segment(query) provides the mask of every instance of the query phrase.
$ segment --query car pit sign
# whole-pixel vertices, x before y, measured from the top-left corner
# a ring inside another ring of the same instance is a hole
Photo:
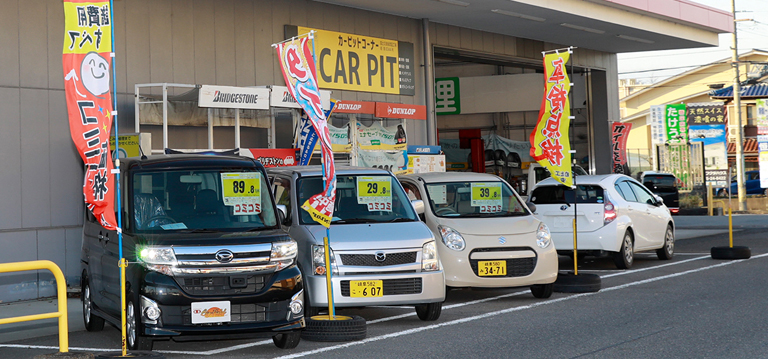
[[[359,176],[357,179],[357,184],[358,204],[366,204],[368,211],[392,211],[391,177],[387,176]]]
[[[231,206],[235,215],[244,215],[257,214],[261,213],[261,198],[260,194],[261,174],[257,172],[247,173],[238,172],[234,173],[221,173],[223,200],[225,206]]]

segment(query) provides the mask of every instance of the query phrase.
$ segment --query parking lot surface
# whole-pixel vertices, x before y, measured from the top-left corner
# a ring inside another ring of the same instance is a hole
[[[659,261],[653,252],[639,253],[631,270],[616,270],[610,258],[586,258],[578,264],[580,273],[596,273],[602,277],[602,290],[596,293],[573,294],[555,293],[550,299],[535,299],[527,288],[496,290],[453,290],[448,293],[441,318],[434,322],[420,322],[412,307],[379,307],[337,310],[340,315],[361,315],[368,320],[368,338],[358,342],[330,343],[302,341],[296,349],[280,350],[268,339],[176,343],[172,341],[156,342],[154,349],[169,358],[211,357],[216,358],[327,358],[352,357],[381,358],[465,358],[469,357],[568,358],[600,358],[609,357],[642,358],[768,358],[768,312],[765,308],[768,287],[763,285],[768,268],[768,244],[764,229],[744,228],[734,234],[736,244],[750,246],[753,257],[747,260],[725,261],[710,259],[710,247],[728,245],[728,234],[721,231],[696,232],[696,237],[677,240],[675,257],[670,261]],[[77,331],[70,333],[70,351],[102,352],[119,350],[120,331],[108,325],[102,332],[92,333]],[[57,335],[0,343],[0,358],[27,358],[57,351]],[[569,258],[560,256],[560,271],[572,271],[573,263]]]

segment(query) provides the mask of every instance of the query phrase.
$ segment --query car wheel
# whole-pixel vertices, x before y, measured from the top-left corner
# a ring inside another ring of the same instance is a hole
[[[90,288],[87,277],[83,277],[83,286],[81,292],[81,296],[83,308],[83,313],[84,325],[87,331],[92,332],[99,331],[103,330],[105,322],[103,318],[97,316],[92,312],[93,304],[91,297],[91,293]]]
[[[272,337],[275,345],[276,346],[281,349],[291,349],[296,348],[299,343],[301,339],[301,332],[297,331],[278,335]]]
[[[366,339],[367,331],[366,323],[365,319],[359,316],[346,317],[337,315],[335,320],[306,318],[306,326],[305,330],[301,332],[301,338],[310,341],[329,342],[350,341]]]
[[[153,346],[153,340],[149,338],[140,335],[139,331],[140,317],[140,312],[131,300],[126,304],[126,344],[128,349],[130,350],[151,351]]]
[[[632,233],[627,229],[623,238],[621,247],[619,252],[613,254],[613,259],[615,264],[617,268],[622,269],[628,269],[632,266],[634,258],[633,241]]]
[[[662,248],[656,250],[657,256],[660,260],[670,260],[674,255],[674,241],[675,243],[674,235],[674,231],[672,225],[668,225],[665,234],[664,243]]]
[[[418,317],[420,319],[423,321],[435,321],[440,317],[442,309],[442,302],[438,303],[431,303],[420,305],[416,305],[415,309]]]
[[[551,297],[553,293],[554,289],[554,282],[549,284],[544,284],[534,285],[530,287],[531,292],[535,298],[542,298],[542,299]]]

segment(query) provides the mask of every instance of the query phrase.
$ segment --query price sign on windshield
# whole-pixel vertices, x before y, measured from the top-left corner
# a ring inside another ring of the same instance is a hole
[[[501,190],[501,182],[486,182],[484,183],[471,183],[471,201],[470,205],[474,207],[480,207],[484,209],[483,213],[497,212],[501,210],[502,201]]]
[[[376,210],[391,211],[392,205],[391,183],[392,179],[388,176],[357,176],[357,195],[359,204],[368,204],[368,211]]]
[[[225,206],[231,206],[247,204],[250,205],[261,204],[260,188],[261,182],[260,173],[256,172],[243,172],[239,173],[221,173],[223,201]],[[260,213],[260,209],[254,213],[254,207],[250,207],[248,214]]]

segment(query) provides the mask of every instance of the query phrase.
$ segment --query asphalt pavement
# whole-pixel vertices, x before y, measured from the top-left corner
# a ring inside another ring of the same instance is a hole
[[[675,258],[669,261],[658,260],[653,252],[638,254],[631,270],[616,270],[609,258],[588,258],[579,262],[579,272],[599,274],[602,279],[602,290],[596,293],[575,294],[555,293],[550,299],[535,299],[526,288],[491,290],[455,290],[449,292],[440,319],[434,322],[421,322],[412,307],[380,307],[338,310],[340,315],[360,315],[368,320],[368,337],[364,341],[341,343],[321,343],[303,340],[295,350],[279,350],[269,340],[233,340],[177,343],[172,341],[156,342],[154,349],[169,358],[207,357],[220,358],[327,358],[350,357],[385,358],[464,358],[468,357],[571,358],[599,358],[620,356],[630,358],[768,358],[768,313],[765,309],[768,287],[763,285],[768,268],[768,243],[765,231],[768,227],[768,215],[734,215],[734,243],[751,247],[753,257],[748,260],[726,261],[710,259],[709,248],[728,244],[727,217],[676,216],[677,237]],[[56,320],[45,320],[0,326],[0,358],[27,358],[57,351]],[[118,329],[108,326],[101,332],[84,332],[79,299],[69,299],[70,349],[91,352],[116,351],[120,349]],[[0,304],[0,317],[55,311],[55,300]],[[561,271],[572,270],[573,261],[561,256]]]

